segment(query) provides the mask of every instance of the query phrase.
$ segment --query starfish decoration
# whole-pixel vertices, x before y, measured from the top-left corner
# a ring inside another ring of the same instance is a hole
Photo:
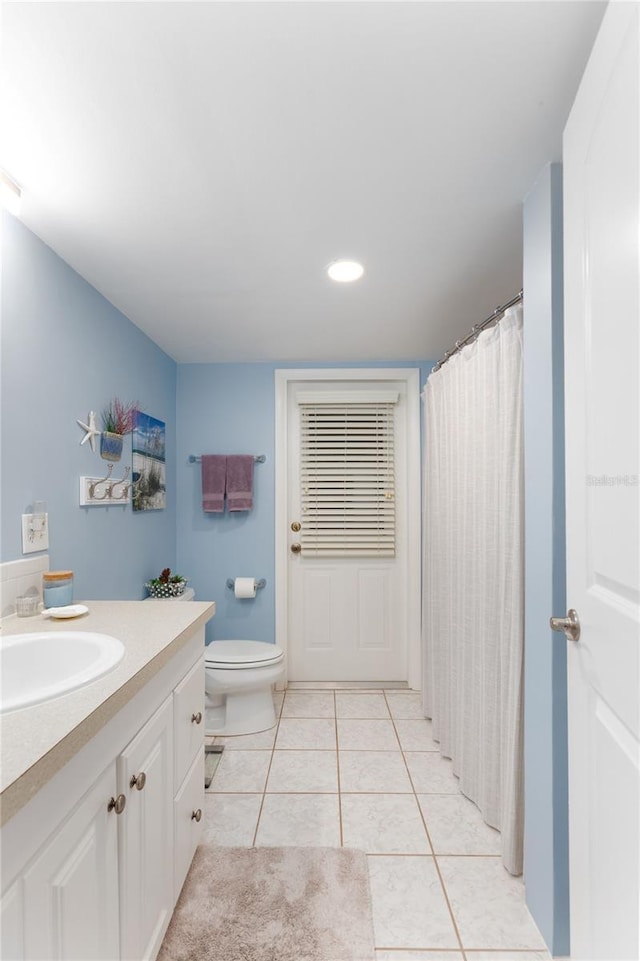
[[[95,451],[95,438],[101,434],[96,428],[95,417],[95,412],[90,410],[87,424],[79,420],[77,422],[86,432],[80,443],[82,445],[88,440],[90,443],[92,451]]]

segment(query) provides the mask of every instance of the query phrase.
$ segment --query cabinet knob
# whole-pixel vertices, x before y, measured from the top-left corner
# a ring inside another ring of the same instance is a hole
[[[202,817],[202,811],[199,807],[198,809],[192,812],[191,819],[197,821],[195,822],[200,822],[200,821]]]
[[[116,814],[121,815],[125,809],[126,803],[126,798],[124,794],[120,794],[115,798],[111,797],[108,803],[108,812],[115,810]]]
[[[130,788],[135,788],[139,791],[143,790],[145,786],[146,782],[146,772],[141,772],[140,774],[132,776],[129,783]]]
[[[199,711],[197,713],[193,713],[191,717],[191,722],[196,724],[198,725],[201,723],[202,719],[202,713],[203,712]]]

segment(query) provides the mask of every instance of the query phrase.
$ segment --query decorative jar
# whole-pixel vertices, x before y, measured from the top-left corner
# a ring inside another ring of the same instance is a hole
[[[43,573],[43,599],[45,608],[60,607],[66,606],[72,604],[73,600],[73,571],[51,571]]]

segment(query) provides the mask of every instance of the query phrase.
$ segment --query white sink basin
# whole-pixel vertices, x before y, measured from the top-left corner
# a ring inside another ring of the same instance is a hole
[[[0,714],[54,698],[88,684],[115,668],[124,655],[124,645],[115,638],[101,633],[74,631],[32,633],[0,637]]]

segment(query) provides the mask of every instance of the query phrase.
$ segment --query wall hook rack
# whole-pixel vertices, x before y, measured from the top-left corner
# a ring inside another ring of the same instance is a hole
[[[114,465],[110,463],[106,476],[98,478],[94,477],[80,477],[80,506],[110,506],[117,505],[124,506],[131,503],[131,492],[132,484],[128,481],[131,471],[130,467],[125,467],[123,477],[116,479],[111,478]]]
[[[113,464],[110,464],[108,468],[108,472],[106,476],[89,484],[89,497],[90,499],[99,501],[104,500],[110,495],[112,485],[109,484],[113,469]],[[104,493],[98,494],[97,489],[104,483],[105,487]]]

